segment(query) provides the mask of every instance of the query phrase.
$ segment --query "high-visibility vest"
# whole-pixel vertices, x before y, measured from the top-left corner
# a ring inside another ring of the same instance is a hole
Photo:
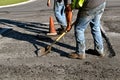
[[[84,0],[72,0],[72,1],[71,5],[72,9],[78,9],[83,6]]]

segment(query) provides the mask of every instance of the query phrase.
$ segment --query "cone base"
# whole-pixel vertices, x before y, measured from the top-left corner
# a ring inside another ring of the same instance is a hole
[[[47,33],[48,36],[57,35],[57,33]]]

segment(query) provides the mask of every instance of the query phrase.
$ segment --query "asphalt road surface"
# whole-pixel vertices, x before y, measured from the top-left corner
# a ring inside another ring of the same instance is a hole
[[[17,6],[4,8],[0,8],[0,80],[120,80],[120,63],[119,65],[120,59],[120,42],[119,44],[120,36],[120,26],[119,28],[120,22],[120,0],[107,0],[107,6],[104,13],[102,17],[102,23],[103,27],[105,30],[112,46],[116,54],[117,55],[111,58],[109,56],[111,53],[105,40],[104,39],[105,52],[106,56],[104,58],[100,58],[96,55],[94,53],[90,53],[86,54],[87,58],[83,60],[73,59],[68,58],[67,55],[75,50],[75,42],[74,38],[73,29],[63,38],[53,46],[51,53],[45,56],[42,57],[38,56],[42,53],[40,53],[40,49],[52,43],[54,39],[47,36],[45,34],[49,32],[49,16],[53,16],[55,22],[56,22],[53,11],[53,6],[49,7],[46,6],[46,0],[37,0],[34,2]],[[85,33],[86,37],[86,43],[87,49],[85,50],[92,49],[93,49],[93,41],[92,37],[90,33],[90,29],[88,28]],[[60,27],[57,23],[56,26],[55,24],[56,29]],[[76,16],[76,13],[74,13],[74,20]],[[36,35],[39,35],[39,38],[36,37]]]

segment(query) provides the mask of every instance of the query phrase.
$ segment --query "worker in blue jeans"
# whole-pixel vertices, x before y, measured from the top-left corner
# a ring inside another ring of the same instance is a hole
[[[60,24],[61,28],[59,28],[60,31],[64,31],[64,29],[65,29],[67,25],[65,11],[65,7],[64,0],[54,0],[54,14],[58,23]],[[51,6],[51,4],[50,0],[47,1],[47,6]]]
[[[79,9],[77,17],[75,24],[74,31],[75,31],[76,47],[76,51],[70,54],[69,55],[70,58],[79,59],[84,59],[86,58],[85,51],[86,47],[85,42],[85,38],[84,33],[89,24],[90,24],[92,36],[93,36],[94,44],[94,50],[98,52],[102,58],[105,54],[104,53],[104,49],[102,37],[100,28],[101,24],[100,21],[102,14],[103,14],[106,3],[106,1],[104,0],[84,0],[83,6],[79,8]],[[70,30],[66,28],[68,31]]]

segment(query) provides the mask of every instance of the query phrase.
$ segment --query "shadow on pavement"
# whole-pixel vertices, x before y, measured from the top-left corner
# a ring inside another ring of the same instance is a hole
[[[100,56],[100,55],[96,50],[92,49],[89,49],[85,51],[86,53],[91,55]]]
[[[17,40],[26,41],[32,44],[34,45],[32,46],[34,46],[36,50],[33,52],[37,55],[36,56],[38,55],[39,57],[39,50],[40,50],[37,46],[37,45],[43,47],[45,47],[49,45],[46,43],[50,43],[50,44],[55,41],[53,40],[49,37],[42,35],[38,37],[41,37],[41,39],[38,39],[36,36],[36,35],[25,33],[18,31],[17,31],[13,29],[10,31],[9,30],[9,34],[0,34],[1,35],[4,37],[12,38]],[[30,22],[22,22],[13,20],[1,19],[0,20],[0,24],[11,27],[16,26],[24,29],[30,32],[39,33],[45,34],[47,33],[49,28],[48,29],[48,25],[40,23]],[[62,50],[58,49],[54,47],[52,47],[52,51],[53,51],[60,54],[60,56],[62,56],[67,57],[68,53]],[[59,46],[74,50],[75,50],[75,47],[69,45],[64,43],[58,42],[57,41],[56,45],[60,45]]]
[[[40,33],[46,33],[48,32],[44,30],[48,30],[48,25],[40,23],[32,22],[25,22],[13,20],[4,19],[0,19],[0,24],[1,24],[11,27],[16,26],[24,29],[31,32]],[[40,27],[43,26],[45,27]]]

